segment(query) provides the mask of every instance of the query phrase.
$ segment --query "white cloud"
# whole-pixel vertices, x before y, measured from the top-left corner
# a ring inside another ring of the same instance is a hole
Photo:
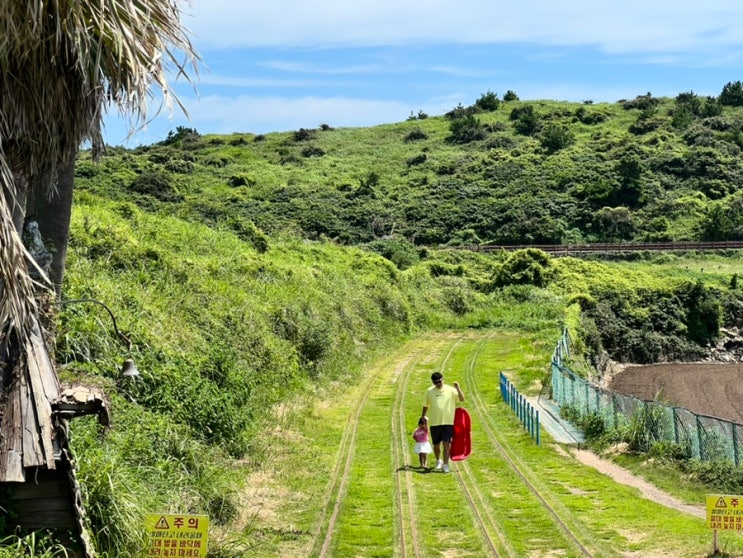
[[[701,49],[710,51],[743,42],[743,3],[731,0],[713,0],[706,2],[679,2],[675,0],[627,0],[623,1],[553,0],[460,0],[456,3],[439,0],[278,0],[236,3],[232,0],[196,0],[189,11],[194,15],[183,20],[198,36],[196,42],[201,48],[248,46],[372,46],[376,45],[521,42],[571,46],[595,45],[609,53],[636,52],[668,52]]]
[[[365,74],[372,74],[390,70],[386,67],[376,64],[345,66],[311,64],[294,62],[282,60],[268,60],[260,64],[261,66],[285,72],[301,73],[321,75]]]

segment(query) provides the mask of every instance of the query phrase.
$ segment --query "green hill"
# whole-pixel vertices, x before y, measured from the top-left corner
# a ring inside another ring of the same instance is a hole
[[[85,155],[77,166],[77,186],[118,200],[130,200],[147,210],[163,210],[187,220],[228,227],[243,235],[251,222],[267,234],[286,232],[310,239],[330,239],[345,244],[361,244],[394,237],[419,246],[463,244],[550,244],[613,241],[718,240],[743,239],[740,227],[738,193],[743,183],[741,161],[743,111],[730,93],[709,99],[683,92],[674,99],[643,96],[611,104],[503,101],[489,91],[469,107],[457,106],[444,116],[411,115],[409,121],[369,128],[334,129],[329,125],[269,135],[236,134],[229,136],[202,135],[194,129],[179,128],[164,142],[131,150],[113,148],[97,168]]]

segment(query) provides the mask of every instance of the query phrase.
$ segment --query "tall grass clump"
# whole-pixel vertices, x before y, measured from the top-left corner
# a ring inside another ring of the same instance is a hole
[[[65,547],[41,530],[40,532],[34,532],[24,536],[11,536],[0,539],[0,558],[68,558],[69,554]]]

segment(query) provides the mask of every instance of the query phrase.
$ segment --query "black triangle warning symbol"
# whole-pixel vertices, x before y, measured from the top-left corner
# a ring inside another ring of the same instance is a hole
[[[716,503],[715,506],[717,508],[726,508],[727,506],[724,497],[720,497]]]
[[[165,530],[169,529],[169,525],[165,517],[161,516],[155,526],[155,529],[165,529]]]

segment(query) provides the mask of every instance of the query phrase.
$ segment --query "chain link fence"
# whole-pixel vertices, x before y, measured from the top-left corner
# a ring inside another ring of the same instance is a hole
[[[740,465],[743,446],[743,425],[708,416],[696,414],[686,409],[615,393],[596,386],[576,374],[563,363],[569,355],[570,341],[568,333],[565,329],[553,354],[551,363],[552,399],[561,407],[569,407],[582,418],[600,417],[606,430],[629,429],[633,437],[646,449],[656,442],[669,442],[677,445],[686,456],[704,461],[729,461],[736,466]]]

